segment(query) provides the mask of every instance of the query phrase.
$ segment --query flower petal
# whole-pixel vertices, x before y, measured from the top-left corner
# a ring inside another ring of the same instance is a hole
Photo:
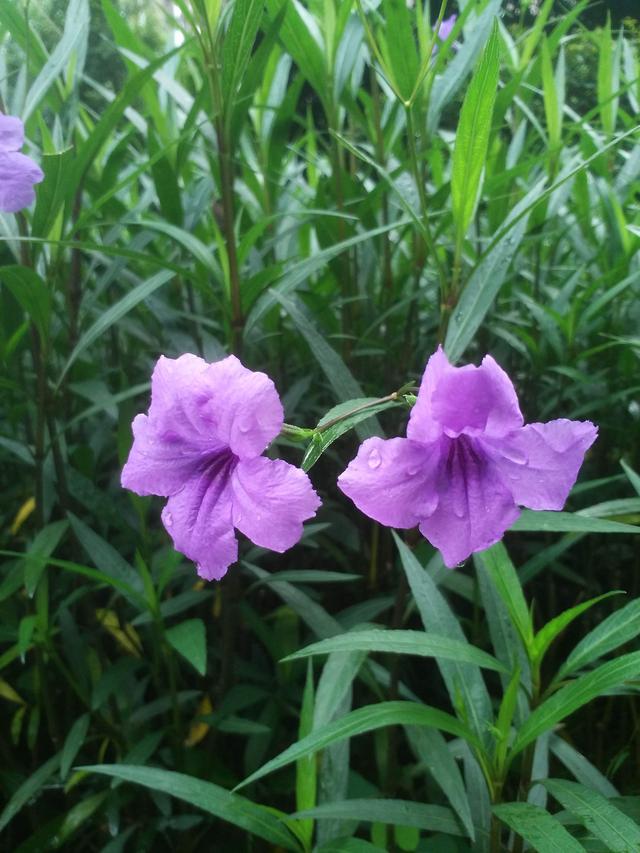
[[[181,490],[187,480],[199,473],[203,464],[203,453],[196,447],[186,442],[176,433],[158,432],[155,424],[148,416],[140,414],[136,416],[132,425],[134,441],[121,475],[122,486],[140,495],[151,495],[168,496]]]
[[[0,150],[0,210],[10,213],[14,213],[31,205],[35,198],[34,184],[42,181],[44,174],[38,165],[28,157],[16,152]]]
[[[274,460],[264,457],[240,460],[231,477],[231,485],[233,492],[233,525],[256,544],[281,553],[292,547],[302,536],[302,522],[314,516],[321,502],[307,475],[300,469],[281,460]]]
[[[451,368],[445,372],[434,391],[431,400],[433,415],[448,436],[455,437],[461,434],[474,435],[484,434],[501,436],[522,426],[523,420],[515,391],[509,378],[491,356],[486,356],[479,368],[469,364],[459,368]]]
[[[192,354],[184,354],[177,359],[159,358],[152,379],[152,401],[148,416],[156,423],[159,432],[179,437],[195,446],[213,448],[227,446],[240,458],[257,457],[280,431],[283,421],[283,409],[273,382],[264,373],[247,370],[234,355],[211,364]]]
[[[407,431],[407,438],[426,443],[431,443],[440,437],[443,431],[441,425],[433,416],[431,400],[437,386],[447,372],[455,369],[450,364],[441,346],[439,346],[435,353],[430,357],[425,368],[416,402],[411,411]]]
[[[17,117],[0,114],[0,151],[19,151],[22,147],[24,143],[24,129],[23,122]]]
[[[224,576],[229,566],[237,560],[237,541],[233,530],[232,513],[232,498],[230,486],[230,465],[218,467],[214,465],[188,480],[181,490],[170,497],[162,513],[162,523],[174,542],[174,548],[196,563],[198,574],[208,580],[219,579]]]
[[[441,445],[438,441],[428,446],[408,439],[394,438],[387,441],[374,436],[362,443],[356,457],[338,479],[338,486],[356,505],[363,513],[385,525],[402,528],[412,528],[436,509],[438,501],[434,474],[440,462]]]
[[[483,455],[482,450],[472,439],[462,437],[451,441],[447,458],[440,466],[437,487],[439,494],[439,504],[431,516],[420,523],[420,531],[436,547],[441,551],[445,564],[451,569],[476,551],[483,550],[498,541],[520,514],[512,496],[488,458]]]
[[[499,441],[484,442],[496,468],[517,503],[535,510],[561,510],[575,481],[587,450],[597,438],[597,427],[589,421],[575,421],[560,419],[545,423],[534,423],[527,425]]]
[[[515,390],[509,378],[491,356],[486,356],[479,368],[469,364],[459,368],[452,366],[440,346],[426,366],[417,400],[410,417],[407,436],[415,440],[430,442],[443,433],[450,437],[455,437],[461,434],[501,436],[521,427],[523,422]]]

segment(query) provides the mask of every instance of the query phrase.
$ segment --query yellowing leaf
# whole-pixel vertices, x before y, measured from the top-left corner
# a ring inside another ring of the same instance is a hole
[[[210,729],[210,724],[198,719],[198,717],[210,714],[214,711],[209,695],[205,695],[200,702],[196,711],[196,716],[190,727],[188,735],[183,744],[188,747],[193,747],[202,741]]]
[[[8,682],[0,678],[0,697],[24,706],[25,702],[19,695],[11,686]]]
[[[29,497],[22,505],[18,511],[10,527],[10,531],[11,535],[16,535],[23,524],[34,511],[36,507],[36,503],[34,497]]]
[[[142,645],[138,634],[134,628],[128,623],[121,627],[117,614],[112,610],[99,608],[95,611],[98,620],[126,652],[136,657],[141,657]]]
[[[20,739],[24,719],[27,709],[27,705],[25,704],[18,708],[11,721],[10,727],[11,739],[14,746],[17,746]]]

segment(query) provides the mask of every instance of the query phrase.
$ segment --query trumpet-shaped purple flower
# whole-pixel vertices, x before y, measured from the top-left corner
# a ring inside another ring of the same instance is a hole
[[[0,114],[0,211],[14,213],[30,205],[36,199],[33,184],[41,182],[44,176],[39,166],[27,156],[19,153],[24,143],[24,129],[22,121],[16,117]]]
[[[597,428],[589,421],[558,420],[524,425],[515,390],[508,376],[489,355],[483,359],[481,366],[453,367],[440,347],[426,366],[416,403],[411,412],[406,438],[368,438],[337,482],[340,488],[367,515],[385,525],[402,528],[418,526],[422,534],[441,551],[446,566],[453,567],[473,553],[496,543],[520,514],[519,505],[536,510],[561,510],[574,483],[585,453],[597,437]]]
[[[120,478],[123,486],[140,495],[168,496],[161,519],[177,550],[196,563],[198,574],[209,580],[221,578],[237,557],[236,527],[257,545],[282,553],[294,545],[302,535],[302,522],[314,516],[320,502],[306,474],[296,466],[261,455],[269,443],[279,434],[283,423],[283,409],[273,382],[264,373],[248,371],[234,355],[211,364],[194,355],[185,354],[176,359],[160,357],[152,374],[151,404],[147,415],[137,415],[133,422],[134,442]]]

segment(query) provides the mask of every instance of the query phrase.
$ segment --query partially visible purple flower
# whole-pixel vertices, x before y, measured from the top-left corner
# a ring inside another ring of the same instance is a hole
[[[264,373],[248,371],[234,355],[210,364],[195,355],[185,354],[176,359],[160,357],[152,374],[151,401],[148,415],[138,414],[133,422],[134,442],[120,478],[123,486],[140,495],[155,495],[169,497],[161,518],[177,550],[196,563],[198,574],[207,580],[220,579],[237,557],[236,527],[257,545],[282,553],[301,539],[302,522],[314,516],[320,501],[305,473],[293,465],[261,455],[269,443],[279,434],[283,423],[283,409],[273,382]]]
[[[446,41],[452,31],[458,16],[456,14],[452,14],[449,18],[443,19],[436,31],[437,43],[433,48],[432,54],[436,53],[438,49],[438,45]]]
[[[443,19],[437,31],[437,36],[441,43],[446,41],[453,29],[457,18],[457,14],[452,14],[449,18]]]
[[[44,177],[42,170],[35,162],[25,155],[19,153],[24,143],[24,129],[22,121],[16,117],[0,114],[0,211],[14,213],[30,205],[36,199],[33,184],[41,182]]]
[[[385,525],[402,528],[418,526],[422,534],[442,553],[445,564],[452,568],[476,551],[483,550],[501,539],[505,531],[520,515],[519,505],[536,510],[561,510],[574,483],[586,451],[597,438],[597,428],[589,421],[558,420],[524,425],[515,390],[508,376],[489,355],[483,359],[481,366],[453,367],[440,347],[429,359],[407,429],[407,438],[367,439],[338,481],[339,488],[367,515]]]

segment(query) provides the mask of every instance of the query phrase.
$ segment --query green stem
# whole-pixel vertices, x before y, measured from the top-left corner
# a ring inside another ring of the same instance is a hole
[[[242,350],[244,320],[242,308],[241,290],[235,230],[235,217],[233,188],[234,174],[233,165],[226,130],[221,121],[217,123],[217,134],[220,164],[220,170],[222,197],[222,208],[223,230],[225,237],[229,268],[231,312],[231,343],[232,351],[240,357]]]
[[[46,408],[46,390],[45,361],[42,350],[42,344],[40,333],[32,322],[30,328],[32,361],[36,378],[36,412],[34,438],[35,487],[35,516],[38,527],[42,527],[44,523],[44,459]],[[29,243],[26,238],[20,241],[20,257],[22,266],[32,268],[32,262]],[[28,225],[23,213],[18,213],[17,220],[20,235],[23,239],[28,237]]]
[[[421,231],[426,247],[436,266],[442,287],[446,284],[447,278],[446,271],[437,253],[435,241],[432,234],[428,214],[428,205],[425,184],[426,179],[420,166],[416,144],[416,131],[413,119],[413,108],[405,105],[406,124],[411,171],[417,188],[420,204],[420,210],[423,227]]]
[[[339,279],[341,291],[341,331],[343,336],[342,343],[342,353],[344,360],[348,362],[351,352],[354,317],[353,293],[353,285],[351,271],[350,252],[340,254],[336,260],[339,271]],[[341,150],[338,140],[339,129],[335,110],[332,106],[328,114],[329,130],[331,137],[331,160],[334,185],[336,208],[341,215],[344,211],[344,196],[342,180],[343,167]],[[345,219],[340,215],[337,220],[338,242],[342,243],[346,238]]]
[[[501,827],[500,822],[496,815],[492,813],[490,824],[490,849],[491,853],[501,853],[502,849],[501,838]]]
[[[382,124],[382,111],[380,101],[380,89],[377,79],[377,75],[373,72],[371,80],[373,115],[375,135],[376,157],[381,166],[386,166],[385,145],[384,134]],[[379,237],[382,243],[383,269],[383,296],[382,303],[386,306],[391,304],[393,295],[393,276],[391,260],[391,245],[388,230]],[[389,209],[387,192],[384,190],[381,201],[381,212],[382,224],[386,226],[389,222]]]
[[[413,341],[413,334],[417,326],[418,307],[417,302],[421,274],[427,258],[431,258],[436,267],[440,284],[441,301],[443,301],[447,286],[447,274],[439,257],[429,221],[427,199],[425,185],[426,178],[420,166],[416,144],[416,131],[414,126],[412,105],[406,104],[405,109],[409,156],[412,175],[417,188],[419,198],[422,227],[420,233],[422,240],[416,239],[414,246],[414,267],[415,273],[413,298],[410,303],[406,324],[406,347],[407,357],[415,348]],[[427,251],[427,256],[424,255],[423,246]]]
[[[319,434],[325,431],[336,424],[354,415],[366,410],[377,406],[386,402],[392,402],[398,400],[406,395],[406,389],[399,390],[370,402],[362,404],[347,412],[330,420],[315,428],[314,433]]]
[[[206,75],[209,85],[218,150],[220,178],[220,190],[222,198],[222,228],[226,245],[229,273],[229,283],[231,310],[231,350],[240,357],[242,350],[244,325],[237,246],[235,231],[234,170],[229,133],[228,112],[222,89],[219,68],[217,19],[212,32],[206,4],[196,4],[195,8],[200,20],[200,29],[196,26],[196,34],[202,53]]]

